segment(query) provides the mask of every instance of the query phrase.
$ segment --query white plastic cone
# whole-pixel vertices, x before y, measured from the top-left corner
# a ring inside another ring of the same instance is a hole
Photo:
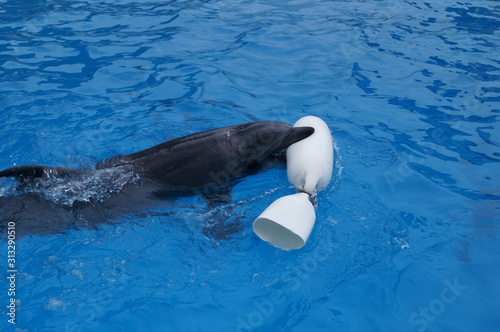
[[[271,204],[253,223],[253,230],[261,239],[268,242],[274,246],[284,250],[300,249],[304,246],[313,228],[316,217],[314,208],[310,201],[308,195],[304,193],[297,193],[299,194],[290,195],[280,198]]]

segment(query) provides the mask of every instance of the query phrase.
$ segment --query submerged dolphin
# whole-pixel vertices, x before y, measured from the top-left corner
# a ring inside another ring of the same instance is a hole
[[[118,206],[130,209],[132,195],[138,202],[144,196],[166,197],[195,194],[202,194],[210,201],[225,200],[234,182],[248,175],[257,173],[266,161],[292,144],[310,136],[315,130],[310,127],[294,127],[288,124],[268,121],[269,122],[256,122],[214,129],[178,138],[132,154],[116,156],[98,163],[94,170],[122,169],[136,174],[149,185],[141,185],[142,192],[135,186],[121,190],[125,197],[121,200],[115,195],[106,201],[105,210],[113,209]],[[88,170],[32,165],[14,167],[0,171],[0,177],[14,177],[22,180],[22,185],[39,182],[77,177]],[[34,206],[42,209],[46,201],[31,192],[20,199],[1,197],[4,201],[0,200],[0,210],[4,216],[10,212],[29,209]],[[70,208],[66,207],[57,213],[62,215],[58,219],[72,219],[67,217],[76,213],[70,209],[79,209],[78,218],[82,219],[82,211],[87,211],[84,218],[88,219],[89,211],[96,212],[96,204],[85,204],[77,201]],[[140,210],[143,201],[137,204]]]

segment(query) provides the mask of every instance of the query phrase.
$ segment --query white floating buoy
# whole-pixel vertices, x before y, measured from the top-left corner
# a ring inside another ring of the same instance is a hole
[[[310,126],[314,128],[315,132],[307,138],[291,145],[287,150],[287,172],[289,181],[296,187],[299,193],[279,198],[268,207],[253,223],[253,230],[261,239],[281,249],[287,250],[300,249],[305,245],[313,228],[316,217],[315,210],[310,200],[310,195],[315,195],[316,192],[325,189],[332,178],[333,164],[333,140],[328,127],[324,121],[317,117],[311,116],[305,116],[295,123],[294,127]]]
[[[293,127],[301,127],[306,126],[315,128],[314,133],[307,138],[291,145],[286,151],[288,180],[298,189],[303,190],[309,193],[320,191],[327,187],[332,177],[333,165],[333,140],[328,125],[321,119],[314,116],[307,116],[298,120]]]

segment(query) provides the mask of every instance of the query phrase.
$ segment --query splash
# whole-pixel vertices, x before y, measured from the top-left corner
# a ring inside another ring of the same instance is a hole
[[[140,184],[140,176],[129,166],[121,166],[107,169],[85,169],[73,175],[62,178],[53,177],[49,172],[48,178],[40,179],[34,179],[33,181],[22,183],[12,183],[6,187],[0,189],[0,196],[28,194],[35,194],[58,205],[67,206],[72,206],[76,202],[84,202],[88,203],[94,201],[102,202],[109,198],[112,194],[120,192],[127,184]]]
[[[336,190],[340,182],[342,173],[343,171],[342,157],[340,153],[340,149],[337,143],[337,141],[334,141],[334,169],[332,179],[332,183],[330,186],[330,191]]]

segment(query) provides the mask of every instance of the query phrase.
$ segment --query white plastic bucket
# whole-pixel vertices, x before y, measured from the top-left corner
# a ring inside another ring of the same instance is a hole
[[[261,239],[281,249],[286,250],[300,249],[304,246],[313,228],[315,222],[316,216],[314,208],[309,200],[309,196],[304,193],[298,193],[293,195],[289,195],[278,199],[269,206],[253,223],[253,230]]]

